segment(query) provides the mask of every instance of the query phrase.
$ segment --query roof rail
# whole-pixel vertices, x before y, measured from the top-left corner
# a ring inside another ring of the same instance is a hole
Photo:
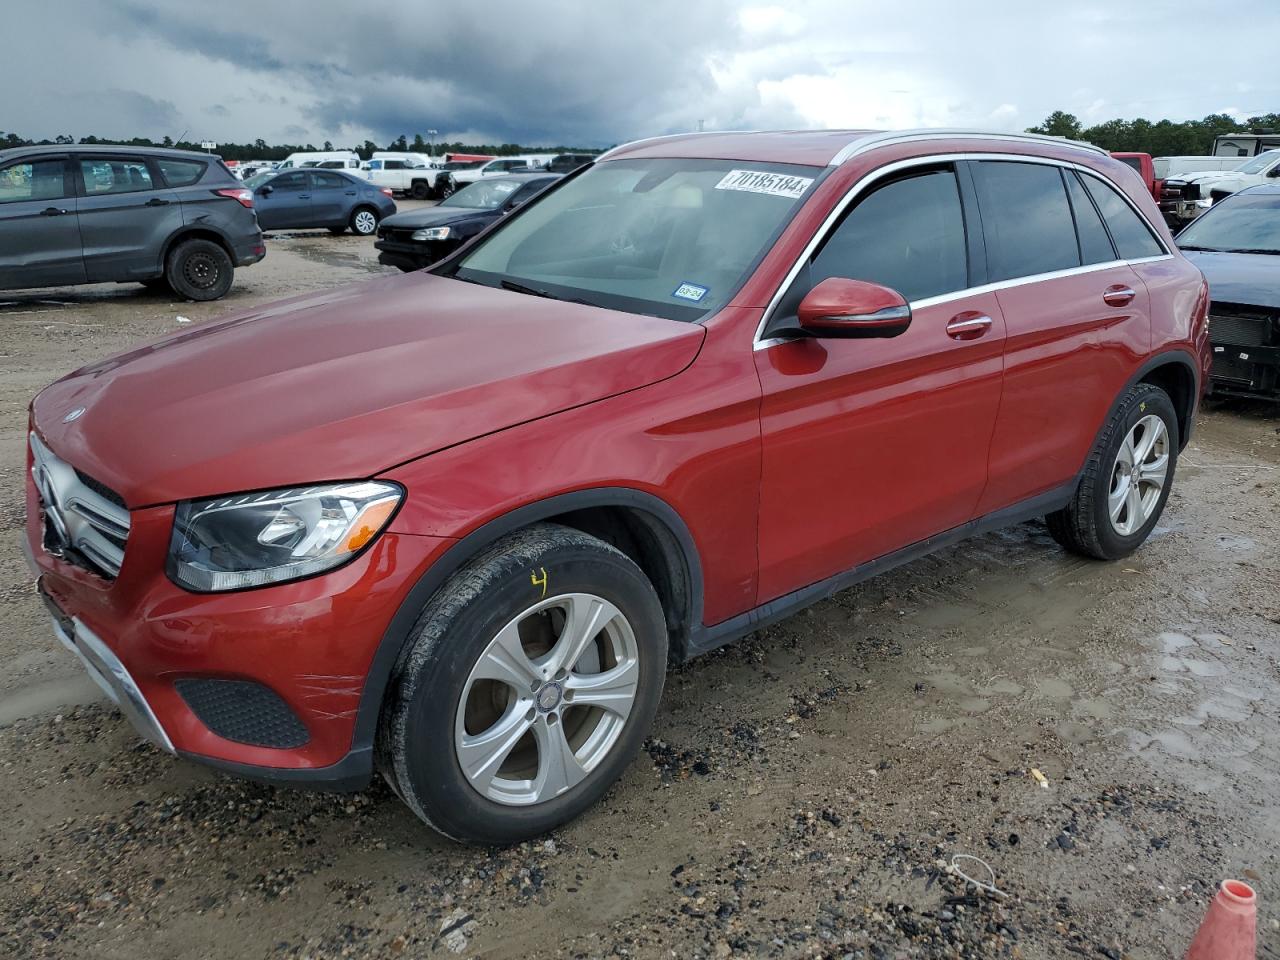
[[[990,139],[1047,143],[1086,150],[1106,156],[1106,151],[1092,144],[1049,135],[1025,133],[1001,133],[969,129],[937,128],[921,128],[912,130],[885,131],[857,137],[853,139],[829,161],[829,166],[838,166],[854,156],[868,150],[893,143],[938,139]]]

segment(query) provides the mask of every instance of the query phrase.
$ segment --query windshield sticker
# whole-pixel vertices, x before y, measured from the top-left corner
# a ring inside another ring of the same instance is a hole
[[[813,182],[813,178],[802,177],[759,171],[731,169],[714,188],[720,190],[734,190],[794,199],[798,199]]]
[[[688,282],[683,282],[672,294],[671,296],[695,302],[699,302],[705,297],[708,292],[708,288]]]

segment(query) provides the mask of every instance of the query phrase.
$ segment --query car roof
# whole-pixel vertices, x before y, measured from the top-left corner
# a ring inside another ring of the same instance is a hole
[[[0,151],[0,162],[19,156],[81,154],[137,156],[141,154],[200,160],[206,162],[222,159],[219,155],[198,151],[179,150],[161,147],[94,144],[52,144],[12,148]]]
[[[1253,195],[1267,195],[1280,196],[1280,184],[1267,183],[1249,186],[1236,192],[1232,195],[1237,196],[1246,194]]]
[[[717,159],[787,163],[815,166],[835,166],[863,151],[896,143],[926,140],[971,140],[997,143],[1010,140],[1021,143],[1038,143],[1059,148],[1074,148],[1105,156],[1107,152],[1090,144],[1050,136],[953,129],[928,129],[885,131],[848,129],[844,130],[785,130],[678,134],[637,141],[613,148],[597,159],[612,160],[624,157]]]

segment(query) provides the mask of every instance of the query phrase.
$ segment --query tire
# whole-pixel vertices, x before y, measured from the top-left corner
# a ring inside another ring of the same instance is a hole
[[[169,254],[166,267],[165,280],[174,293],[183,298],[194,301],[210,301],[222,298],[229,290],[233,281],[234,267],[230,257],[220,245],[212,241],[203,239],[188,239],[177,244]]]
[[[377,211],[370,207],[362,206],[353,210],[349,221],[349,225],[352,231],[359,236],[370,236],[375,233],[380,219]]]
[[[431,192],[430,186],[426,181],[420,180],[412,182],[410,194],[414,200],[423,201],[429,199]]]
[[[337,236],[345,234],[348,228],[345,224],[341,226],[336,226],[327,228],[331,234]]]
[[[412,630],[390,682],[380,721],[377,750],[378,766],[395,791],[424,822],[450,838],[484,844],[508,844],[538,836],[574,818],[599,800],[630,762],[650,727],[662,691],[667,659],[667,628],[657,596],[643,572],[621,551],[587,534],[559,525],[539,524],[503,538],[452,576],[426,606]],[[578,617],[597,626],[595,632],[579,629],[581,655],[572,654],[563,625]],[[614,706],[582,705],[584,699],[606,694]],[[538,748],[541,743],[570,747],[568,755]],[[589,688],[606,676],[609,690]],[[485,735],[505,745],[494,750]]]
[[[456,192],[457,188],[451,177],[446,179],[439,189],[439,194],[441,199],[446,199]]]
[[[1047,528],[1056,541],[1071,552],[1101,560],[1117,560],[1137,550],[1155,527],[1167,502],[1175,472],[1180,440],[1176,411],[1168,395],[1156,385],[1142,383],[1129,388],[1103,430],[1070,504],[1046,517]]]

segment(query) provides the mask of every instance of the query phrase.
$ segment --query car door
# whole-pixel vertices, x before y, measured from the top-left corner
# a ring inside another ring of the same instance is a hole
[[[260,226],[265,230],[273,229],[309,227],[313,225],[311,211],[312,189],[307,170],[295,170],[277,176],[258,188],[255,205]]]
[[[973,204],[970,187],[952,164],[933,162],[873,182],[821,243],[776,307],[781,316],[793,315],[802,295],[823,279],[835,277],[872,281],[898,290],[912,305],[909,329],[893,339],[819,339],[763,340],[754,354],[762,388],[762,477],[760,501],[760,603],[924,540],[970,520],[986,481],[990,436],[1000,397],[1004,329],[995,294],[969,289],[982,274],[982,250],[965,225]]]
[[[0,288],[6,289],[80,283],[85,279],[77,212],[77,200],[67,158],[41,156],[12,161],[0,167]]]
[[[345,225],[358,192],[358,186],[355,182],[340,174],[326,171],[310,171],[312,186],[311,213],[314,224],[318,226],[336,226]]]
[[[1119,257],[1091,189],[1107,190],[1116,204],[1129,208],[1116,191],[1091,174],[1029,158],[1025,160],[984,160],[971,164],[981,214],[990,280],[995,284],[1007,331],[1003,398],[992,439],[989,483],[978,510],[988,514],[1074,483],[1110,407],[1150,344],[1149,291],[1131,266]],[[1148,234],[1149,252],[1163,253]]]
[[[156,276],[163,269],[162,258],[166,241],[183,224],[179,198],[163,181],[146,156],[106,155],[77,155],[73,161],[81,196],[78,206],[80,234],[83,246],[86,277],[89,281],[115,281]]]

